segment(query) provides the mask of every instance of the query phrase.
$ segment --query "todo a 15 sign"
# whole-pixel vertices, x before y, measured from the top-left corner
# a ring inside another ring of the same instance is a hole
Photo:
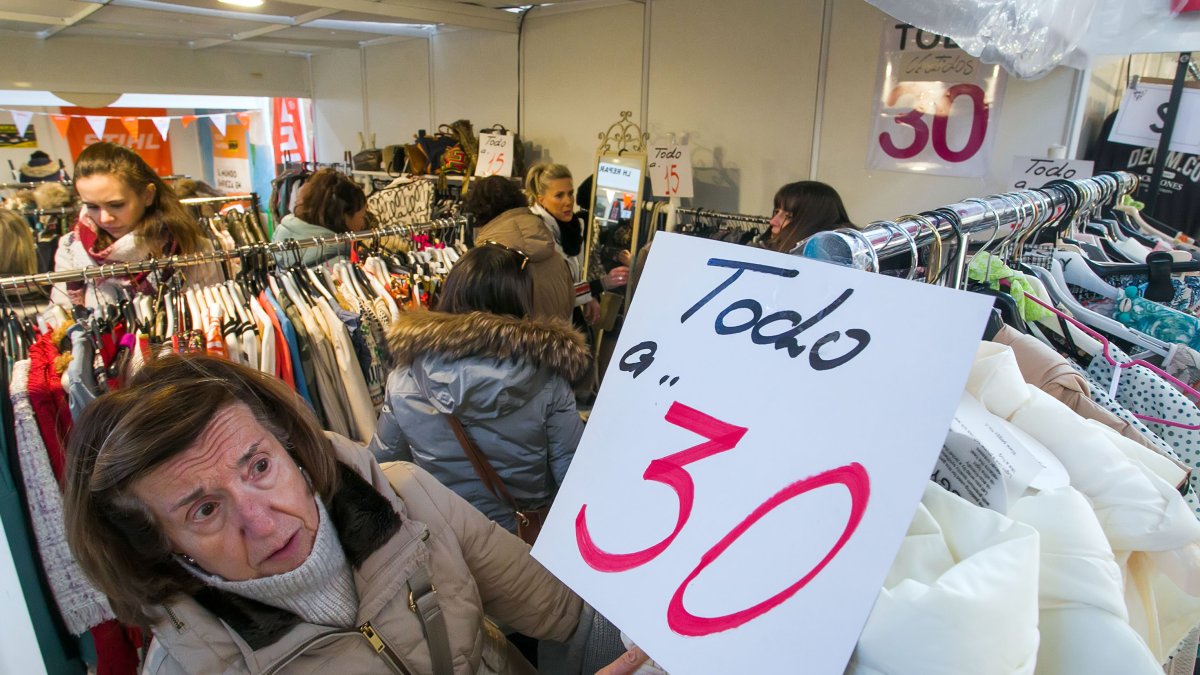
[[[875,102],[874,127],[869,146],[868,168],[963,177],[982,177],[987,170],[1005,84],[1005,74],[999,66],[984,64],[961,49],[949,38],[930,33],[890,20],[884,22]]]
[[[533,555],[618,626],[671,673],[783,672],[842,673],[941,449],[990,307],[985,297],[869,274],[772,252],[666,233],[658,234],[585,433]]]
[[[496,175],[507,177],[512,176],[514,141],[515,136],[511,134],[493,133],[481,133],[479,141],[479,153],[474,175],[484,177]]]
[[[651,178],[654,195],[660,197],[673,197],[690,198],[694,196],[693,173],[690,146],[670,145],[650,146],[647,159],[647,169]]]

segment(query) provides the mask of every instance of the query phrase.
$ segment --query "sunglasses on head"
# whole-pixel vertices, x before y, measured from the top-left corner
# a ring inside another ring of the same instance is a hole
[[[529,256],[524,252],[493,240],[482,240],[479,244],[486,245],[497,246],[516,254],[521,258],[520,270],[524,270],[529,261]]]

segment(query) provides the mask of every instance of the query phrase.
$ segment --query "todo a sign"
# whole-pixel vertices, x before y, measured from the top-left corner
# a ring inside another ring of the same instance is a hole
[[[1005,192],[1039,188],[1051,181],[1092,177],[1094,164],[1091,160],[1076,160],[1023,156],[1015,156],[1007,181],[1000,191]]]
[[[941,449],[990,308],[985,297],[870,274],[772,252],[666,233],[658,234],[585,433],[533,555],[618,626],[671,673],[781,672],[842,673]]]
[[[875,100],[874,127],[869,146],[868,167],[877,169],[963,177],[982,177],[987,170],[997,126],[1000,101],[1003,97],[1005,74],[998,65],[987,65],[963,51],[949,38],[930,33],[890,19],[884,22]]]
[[[694,186],[690,146],[670,145],[650,146],[647,159],[647,169],[651,179],[654,195],[660,197],[677,197],[690,198],[694,196]]]
[[[514,135],[497,133],[481,133],[479,141],[479,154],[474,175],[484,177],[496,175],[507,177],[511,177],[513,167]]]

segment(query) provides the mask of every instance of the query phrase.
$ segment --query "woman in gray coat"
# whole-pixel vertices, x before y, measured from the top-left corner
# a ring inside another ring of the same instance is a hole
[[[565,320],[529,317],[533,289],[526,254],[496,243],[482,242],[460,259],[447,278],[437,310],[404,313],[389,331],[390,342],[398,367],[389,375],[386,400],[371,447],[378,461],[404,460],[416,463],[496,522],[515,533],[516,523],[512,510],[483,485],[445,416],[455,415],[504,482],[505,487],[523,509],[549,505],[565,475],[583,430],[570,383],[588,371],[590,356],[583,336]]]

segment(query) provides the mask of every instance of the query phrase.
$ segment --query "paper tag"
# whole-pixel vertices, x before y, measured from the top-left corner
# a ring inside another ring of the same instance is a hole
[[[988,412],[980,402],[964,393],[931,479],[944,488],[980,506],[1005,514],[1011,502],[1022,495],[1027,488],[1047,489],[1069,484],[1069,477],[1065,468],[1046,448],[1020,429]]]
[[[664,146],[653,146],[649,150],[647,167],[651,178],[654,195],[660,197],[683,197],[690,198],[694,196],[694,187],[690,146],[666,145]]]
[[[513,164],[514,134],[481,133],[479,143],[479,154],[474,173],[475,176],[484,177],[496,175],[507,177],[512,175]]]

